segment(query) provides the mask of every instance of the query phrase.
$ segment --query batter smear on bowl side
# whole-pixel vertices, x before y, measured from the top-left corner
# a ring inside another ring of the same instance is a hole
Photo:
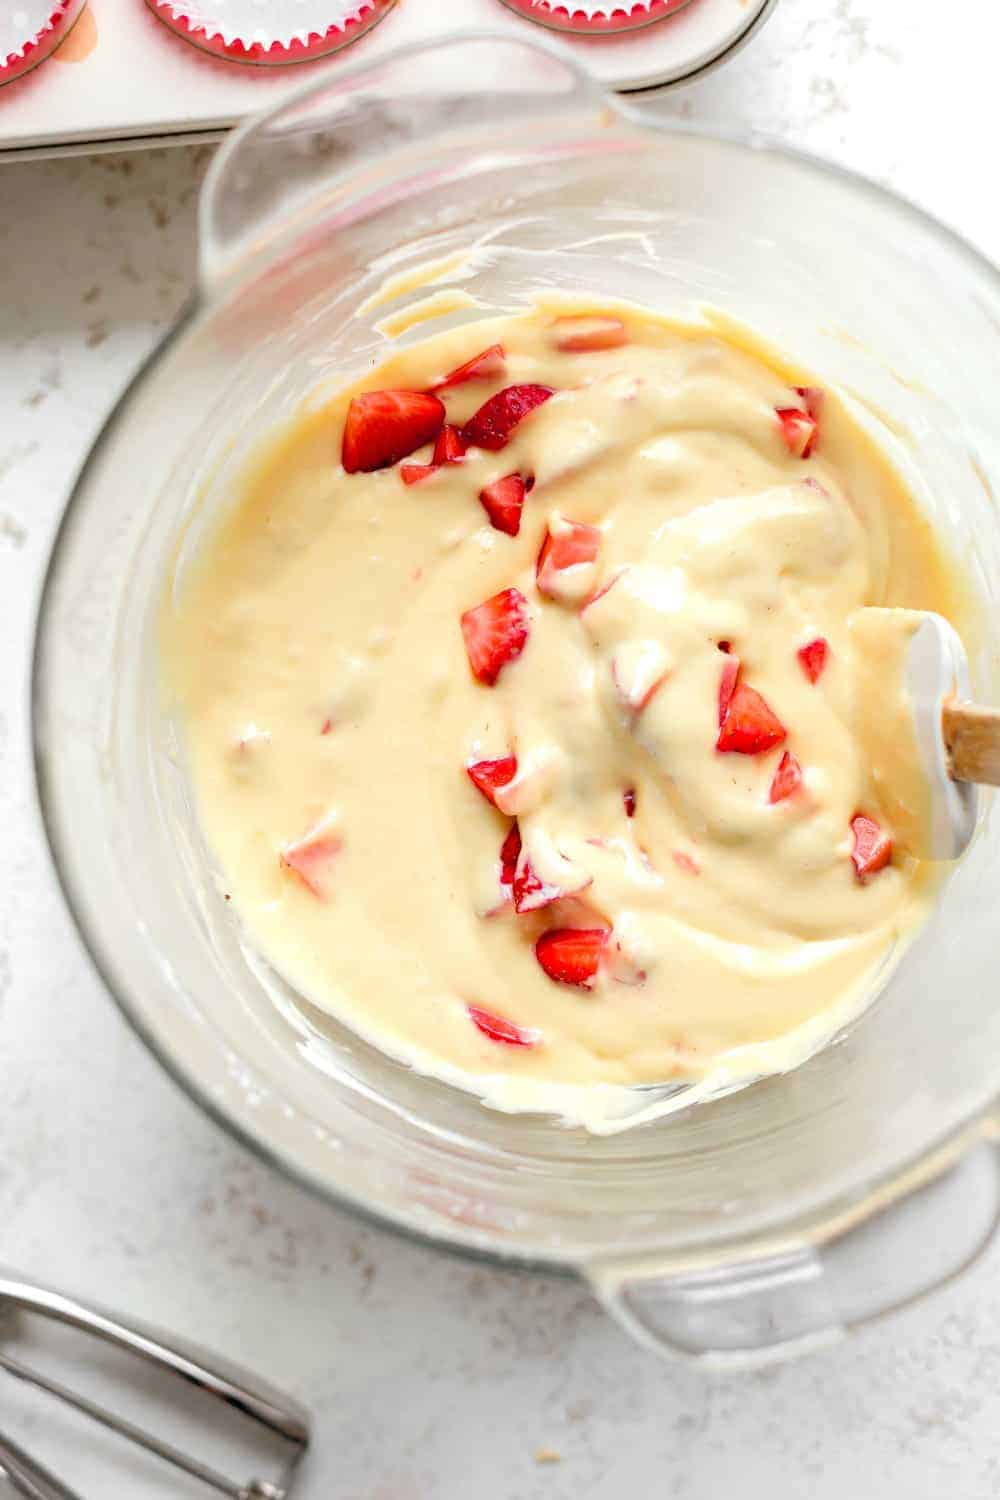
[[[909,831],[923,815],[923,778],[864,704],[852,615],[870,603],[954,612],[955,578],[900,476],[839,399],[721,326],[671,324],[634,309],[540,307],[522,315],[491,319],[416,343],[320,408],[314,403],[258,451],[226,513],[165,601],[160,634],[168,691],[181,719],[202,825],[248,938],[301,996],[397,1057],[510,1108],[555,1107],[640,1084],[754,1074],[790,1067],[862,1005],[929,905],[934,871],[911,854]]]

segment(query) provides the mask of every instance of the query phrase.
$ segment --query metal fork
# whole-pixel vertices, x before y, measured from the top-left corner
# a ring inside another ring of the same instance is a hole
[[[288,1500],[298,1465],[309,1443],[309,1415],[301,1405],[244,1370],[185,1341],[178,1340],[140,1323],[125,1324],[97,1306],[84,1304],[64,1294],[0,1273],[0,1313],[7,1307],[36,1314],[77,1329],[172,1374],[271,1433],[281,1451],[281,1465],[275,1481],[253,1478],[241,1485],[191,1455],[0,1350],[0,1371],[53,1397],[232,1500]],[[80,1500],[77,1495],[9,1438],[0,1433],[0,1474],[24,1500]]]

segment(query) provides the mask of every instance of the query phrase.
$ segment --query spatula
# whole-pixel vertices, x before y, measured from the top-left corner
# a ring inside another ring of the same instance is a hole
[[[873,719],[892,699],[893,670],[905,696],[922,770],[930,791],[929,820],[922,820],[921,847],[914,851],[932,859],[955,859],[965,850],[974,832],[978,808],[978,784],[1000,785],[1000,709],[974,704],[966,652],[954,628],[939,614],[896,609],[867,608],[856,615],[854,628],[867,646],[869,659],[877,661],[880,680],[874,684],[881,703],[872,702],[869,711]]]

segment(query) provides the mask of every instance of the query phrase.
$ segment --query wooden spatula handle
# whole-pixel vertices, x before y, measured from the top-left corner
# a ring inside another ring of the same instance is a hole
[[[949,772],[953,779],[1000,786],[1000,709],[959,702],[951,702],[944,705],[942,716],[942,731],[948,755]]]

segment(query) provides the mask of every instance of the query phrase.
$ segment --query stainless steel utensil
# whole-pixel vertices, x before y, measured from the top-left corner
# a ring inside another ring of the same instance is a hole
[[[9,1355],[0,1346],[0,1371],[53,1397],[232,1500],[289,1500],[296,1470],[309,1442],[309,1415],[301,1405],[244,1370],[189,1343],[137,1323],[125,1324],[97,1306],[87,1305],[57,1291],[0,1272],[0,1314],[8,1310],[28,1312],[74,1328],[172,1374],[273,1436],[279,1452],[279,1466],[274,1480],[252,1478],[242,1485],[185,1451]],[[13,1441],[0,1432],[0,1475],[24,1500],[81,1500],[78,1496]]]

